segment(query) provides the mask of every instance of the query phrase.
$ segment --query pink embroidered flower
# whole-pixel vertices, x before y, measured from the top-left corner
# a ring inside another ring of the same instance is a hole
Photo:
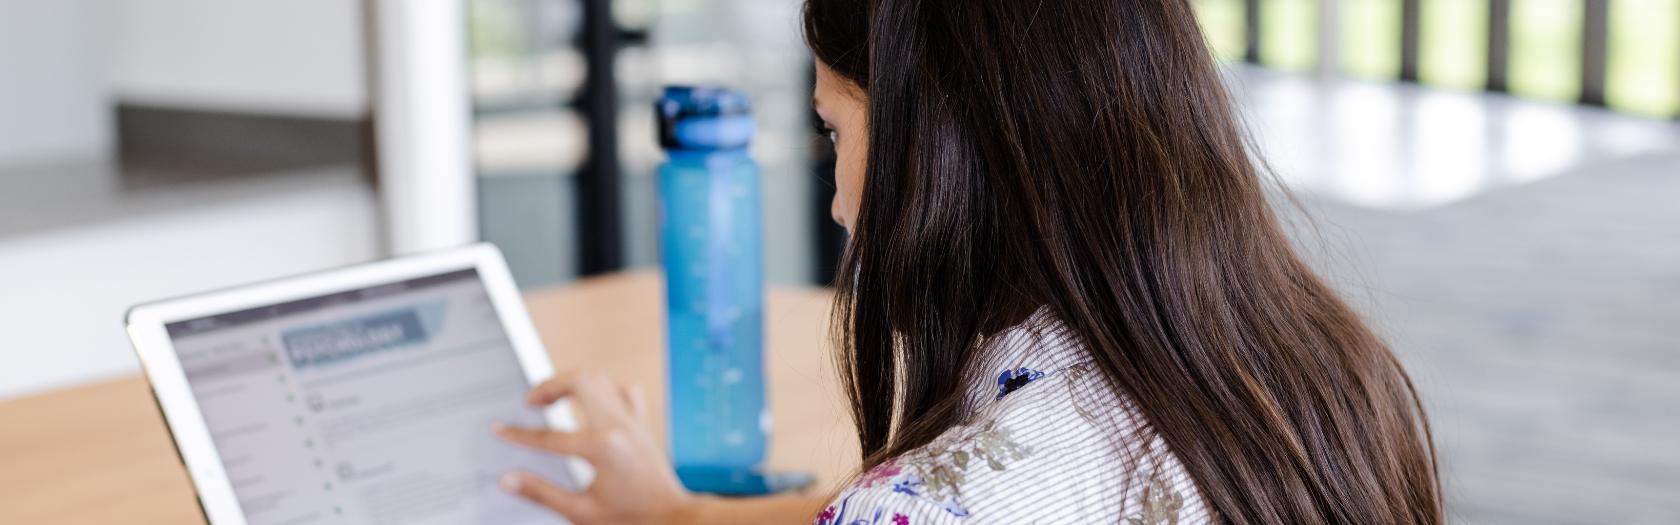
[[[907,516],[901,513],[894,513],[892,517],[892,521],[893,525],[909,525],[909,520]]]
[[[816,523],[819,524],[830,523],[835,517],[835,508],[832,506],[828,506],[818,515]]]
[[[864,474],[857,482],[857,486],[861,488],[869,488],[879,483],[884,483],[901,473],[902,469],[897,463],[896,458],[887,460]]]

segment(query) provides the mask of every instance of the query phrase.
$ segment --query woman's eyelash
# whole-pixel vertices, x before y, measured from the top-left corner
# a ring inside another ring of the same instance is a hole
[[[813,124],[814,129],[817,134],[827,138],[832,141],[838,137],[835,130],[824,122],[818,121]]]

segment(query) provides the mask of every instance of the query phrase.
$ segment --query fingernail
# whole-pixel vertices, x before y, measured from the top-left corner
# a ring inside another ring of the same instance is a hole
[[[522,483],[519,475],[514,473],[508,473],[501,476],[499,483],[502,489],[507,492],[514,493],[518,492]]]

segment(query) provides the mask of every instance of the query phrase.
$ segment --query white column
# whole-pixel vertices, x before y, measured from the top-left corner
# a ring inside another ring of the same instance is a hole
[[[467,48],[464,0],[374,0],[376,82],[374,103],[380,183],[385,216],[388,250],[395,255],[461,245],[478,240],[476,189],[470,151],[470,96],[466,62]]]

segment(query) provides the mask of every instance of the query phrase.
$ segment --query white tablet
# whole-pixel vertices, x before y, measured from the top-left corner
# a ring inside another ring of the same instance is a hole
[[[529,409],[523,401],[531,385],[552,375],[552,367],[499,252],[489,244],[390,260],[137,306],[128,313],[127,328],[209,522],[215,524],[556,523],[558,516],[505,493],[495,484],[500,474],[518,468],[575,488],[587,484],[587,464],[525,450],[498,440],[490,431],[493,422],[572,429],[572,417],[563,405],[544,411]]]

